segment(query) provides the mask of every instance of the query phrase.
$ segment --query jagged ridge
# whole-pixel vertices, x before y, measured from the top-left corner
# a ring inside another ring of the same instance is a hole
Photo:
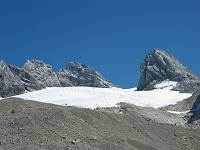
[[[24,65],[20,68],[17,67],[13,65],[10,65],[6,64],[2,59],[0,62],[0,96],[2,97],[6,97],[21,94],[27,91],[39,90],[48,87],[50,87],[83,86],[100,87],[107,88],[116,86],[109,81],[108,81],[96,70],[86,65],[81,64],[77,62],[70,62],[65,69],[60,69],[59,71],[55,72],[53,70],[52,66],[43,62],[44,61],[36,60],[27,60]]]

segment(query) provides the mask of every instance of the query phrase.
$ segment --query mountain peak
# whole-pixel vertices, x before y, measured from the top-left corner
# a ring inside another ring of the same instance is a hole
[[[88,66],[84,64],[82,64],[76,61],[72,61],[67,65],[66,69],[59,70],[57,74],[59,79],[60,79],[61,86],[82,86],[99,87],[110,87],[114,86],[111,82],[106,80],[97,70]]]
[[[77,61],[70,61],[68,65],[77,65],[77,66],[81,65],[81,63]]]
[[[78,68],[81,69],[81,68],[84,69],[88,69],[93,71],[97,71],[95,69],[87,65],[81,63],[77,61],[70,61],[68,65],[67,64],[67,69],[71,70],[78,69]]]
[[[22,67],[23,68],[28,69],[30,71],[31,70],[35,70],[37,68],[48,68],[52,69],[52,66],[48,64],[47,64],[41,60],[31,59],[29,60],[27,60]]]
[[[65,69],[62,69],[56,72],[53,71],[53,67],[50,65],[40,60],[30,59],[28,59],[21,68],[15,67],[17,66],[7,64],[2,60],[0,60],[0,97],[4,97],[11,96],[24,93],[26,89],[27,92],[28,91],[39,90],[48,87],[57,87],[64,86],[62,87],[71,86],[82,86],[103,87],[110,87],[114,86],[111,82],[106,80],[98,71],[86,65],[80,63],[76,61],[71,61],[67,66]]]
[[[141,65],[140,69],[141,75],[138,86],[138,90],[144,90],[149,88],[149,86],[151,86],[161,81],[168,80],[180,82],[185,81],[183,82],[196,81],[200,79],[197,76],[193,75],[191,71],[189,69],[179,62],[180,61],[167,52],[161,49],[153,49],[155,50],[151,50],[145,57],[144,61]]]

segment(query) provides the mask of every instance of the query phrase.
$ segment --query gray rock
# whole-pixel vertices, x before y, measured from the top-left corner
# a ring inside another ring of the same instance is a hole
[[[177,86],[173,88],[173,90],[182,92],[183,93],[194,93],[200,89],[200,81],[198,80],[192,80],[188,81],[183,81],[179,82]]]
[[[29,60],[23,65],[22,69],[27,72],[38,81],[38,83],[42,85],[42,87],[58,87],[60,86],[60,82],[59,81],[56,73],[54,72],[53,72],[52,68],[49,64],[45,64],[43,61],[35,60]]]
[[[8,65],[3,62],[3,60],[1,60],[0,63],[0,96],[2,97],[6,97],[14,95],[23,93],[25,91],[25,87],[18,76],[15,75],[10,69]]]
[[[0,95],[1,97],[5,97],[12,96],[24,93],[26,91],[30,91],[39,90],[48,87],[57,87],[64,86],[62,87],[71,86],[80,86],[103,87],[110,87],[114,86],[111,82],[107,81],[103,76],[94,69],[89,67],[89,66],[84,65],[77,62],[72,62],[65,68],[67,69],[62,69],[55,73],[50,65],[38,60],[29,60],[21,67],[23,68],[19,68],[13,65],[8,65],[3,62],[4,61],[0,61]]]
[[[1,141],[0,150],[68,150],[66,149],[74,150],[198,150],[200,146],[200,129],[191,129],[186,126],[174,125],[178,120],[176,122],[176,117],[174,114],[170,114],[166,112],[160,112],[151,108],[145,108],[145,109],[135,106],[123,106],[125,109],[125,113],[118,113],[96,110],[73,107],[69,107],[31,101],[23,100],[15,98],[9,98],[0,101],[0,112],[1,116],[0,123],[1,126],[0,131],[0,143]],[[12,109],[16,110],[14,114],[10,113]],[[66,126],[61,126],[62,122]],[[82,120],[88,120],[86,122]]]
[[[39,90],[45,87],[44,85],[35,78],[34,77],[32,74],[22,69],[12,65],[9,65],[9,67],[13,74],[17,75],[20,79],[21,81],[24,85],[26,90],[28,91]]]
[[[192,108],[190,109],[194,111],[195,109],[198,110],[198,108],[200,112],[200,106],[199,108],[200,104],[200,90],[196,91],[193,95],[193,98],[195,98],[195,103],[194,101]]]
[[[180,88],[184,83],[186,85],[191,83],[196,84],[200,83],[200,81],[198,77],[192,74],[192,72],[186,67],[179,62],[176,58],[165,51],[164,51],[160,49],[154,49],[147,54],[142,65],[140,69],[141,75],[137,88],[139,90],[151,90],[154,86],[157,83],[161,81],[168,80],[180,82],[179,83]],[[193,93],[195,89],[192,89]],[[183,90],[182,87],[181,90]],[[184,90],[187,91],[187,89]]]
[[[83,86],[96,87],[100,87],[107,88],[115,86],[111,83],[111,82],[107,80],[96,70],[90,67],[83,64],[81,64],[77,62],[70,62],[66,68],[66,69],[59,70],[57,73],[61,86]]]
[[[186,117],[188,121],[188,123],[192,124],[197,127],[199,128],[200,126],[200,90],[197,90],[189,99],[188,97],[188,101],[187,99],[188,103],[192,104],[190,106],[190,111],[186,116]]]

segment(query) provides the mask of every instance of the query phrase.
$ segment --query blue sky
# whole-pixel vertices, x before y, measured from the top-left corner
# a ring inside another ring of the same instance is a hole
[[[199,63],[200,49],[200,1],[196,0],[190,1],[186,0],[102,0],[0,0],[0,58],[8,63],[20,66],[27,58],[40,59],[50,64],[56,69],[64,67],[70,60],[76,60],[96,68],[107,78],[111,80],[115,83],[123,87],[131,87],[136,86],[139,78],[139,67],[143,60],[145,54],[149,49],[156,48],[161,48],[166,50],[177,57],[181,62],[190,68],[195,74],[200,75]]]

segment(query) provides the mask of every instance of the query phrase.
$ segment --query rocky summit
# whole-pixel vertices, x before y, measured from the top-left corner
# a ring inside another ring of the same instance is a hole
[[[34,60],[28,60],[22,67],[22,69],[30,74],[44,87],[52,87],[56,86],[54,87],[60,86],[60,84],[56,73],[52,71],[52,66],[48,64],[46,64],[42,61]]]
[[[61,86],[81,86],[98,87],[102,87],[107,88],[115,86],[111,83],[112,82],[106,80],[98,71],[86,65],[81,64],[77,62],[70,62],[65,69],[62,69],[57,72],[57,73]]]
[[[192,73],[189,69],[179,62],[176,58],[165,51],[160,49],[155,49],[151,51],[145,56],[144,62],[141,65],[140,69],[141,75],[137,88],[139,90],[151,90],[154,88],[155,84],[159,83],[161,81],[167,80],[174,81],[178,82],[178,86],[175,89],[185,92],[193,92],[200,86],[198,86],[200,82],[199,78]]]
[[[39,90],[47,87],[76,86],[85,86],[98,87],[102,87],[106,88],[114,86],[111,82],[107,80],[96,70],[86,65],[81,64],[77,62],[70,62],[65,69],[61,69],[57,72],[53,71],[53,69],[51,65],[47,64],[42,61],[36,60],[27,60],[24,65],[20,68],[13,65],[10,65],[6,64],[2,59],[0,62],[0,95],[1,97],[5,97],[12,96],[24,93],[26,91],[30,91]]]

